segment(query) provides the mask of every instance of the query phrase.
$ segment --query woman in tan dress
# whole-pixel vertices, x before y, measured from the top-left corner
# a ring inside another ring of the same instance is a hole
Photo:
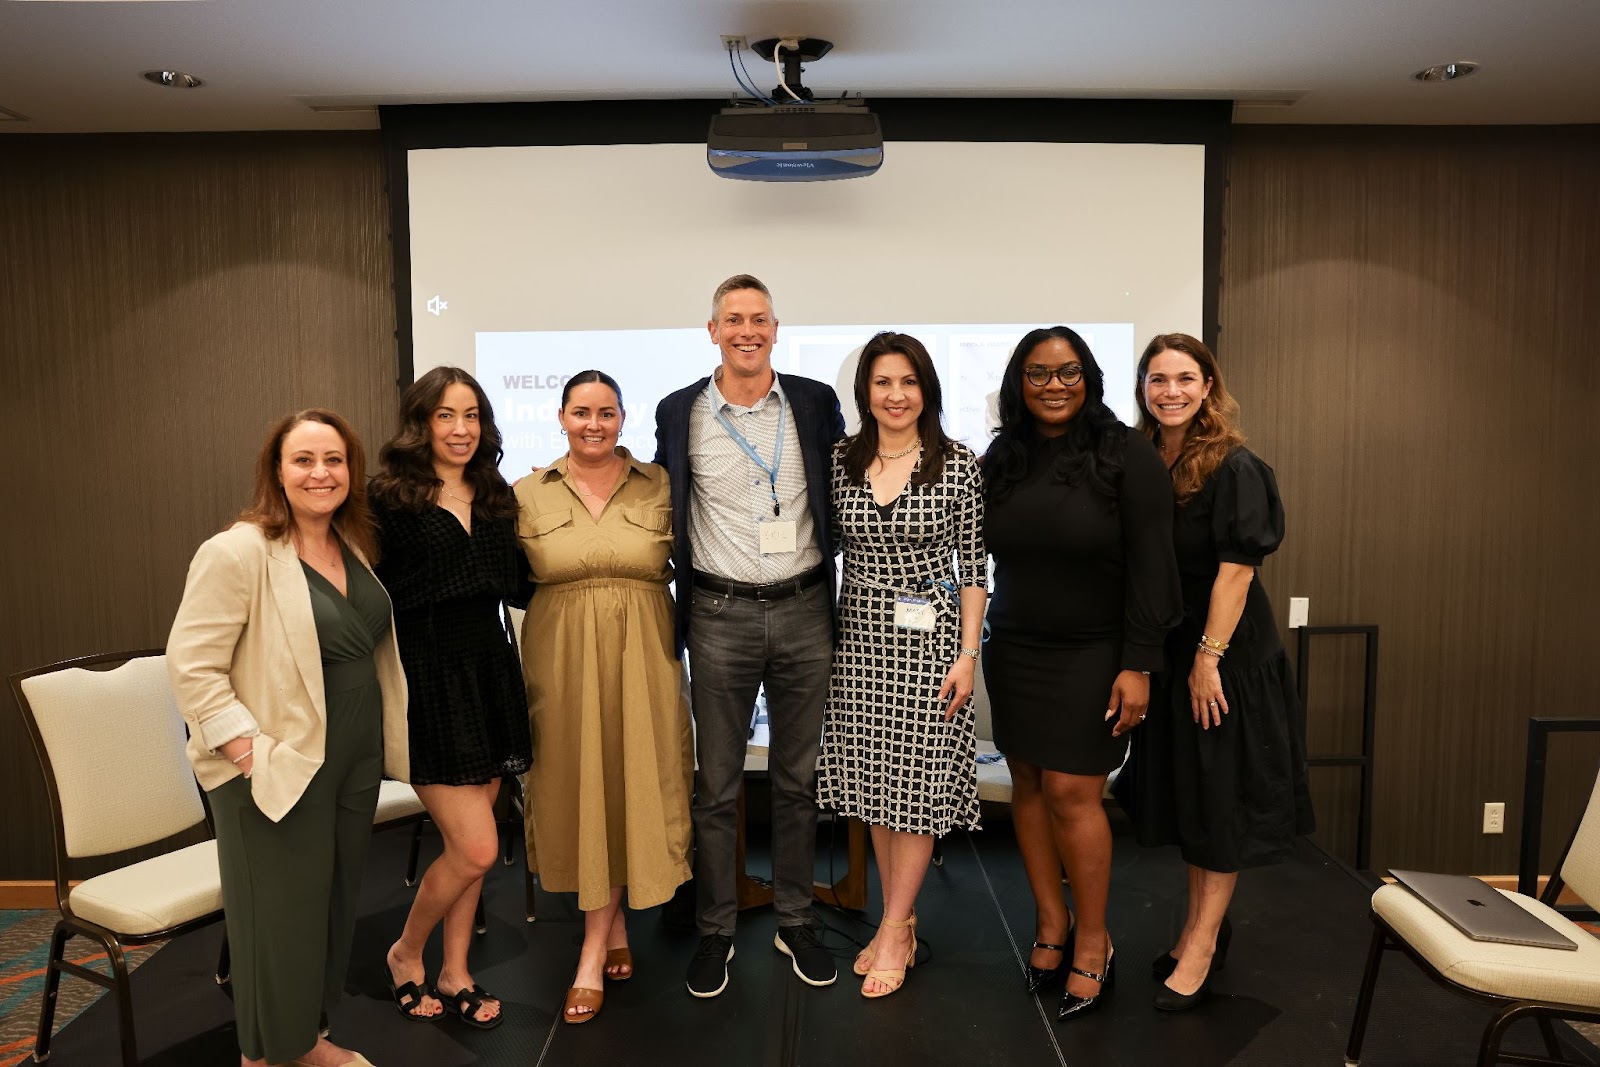
[[[688,710],[673,646],[669,556],[672,545],[670,491],[665,470],[634,459],[617,441],[625,416],[618,386],[608,375],[592,370],[576,374],[565,386],[559,417],[570,451],[556,463],[518,483],[518,533],[537,586],[523,627],[522,658],[532,721],[534,756],[527,780],[527,850],[529,867],[550,892],[577,892],[586,934],[562,1018],[569,1023],[587,1022],[601,1007],[603,980],[629,979],[633,971],[621,901],[624,887],[631,907],[641,909],[664,903],[689,876],[690,798],[693,768]]]

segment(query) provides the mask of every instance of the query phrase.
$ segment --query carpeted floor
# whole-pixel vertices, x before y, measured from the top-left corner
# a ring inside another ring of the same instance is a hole
[[[558,1013],[576,955],[582,922],[570,897],[540,893],[538,922],[524,923],[520,868],[499,867],[489,876],[489,928],[473,952],[478,980],[505,999],[507,1022],[494,1032],[470,1031],[456,1020],[421,1025],[400,1020],[385,996],[377,961],[403,920],[412,893],[402,885],[405,834],[378,835],[371,853],[346,998],[333,1018],[334,1038],[386,1067],[486,1064],[747,1065],[849,1067],[856,1064],[1137,1065],[1180,1063],[1194,1067],[1295,1067],[1300,1064],[1340,1063],[1370,929],[1365,910],[1370,888],[1307,844],[1286,863],[1241,878],[1232,955],[1212,1002],[1196,1012],[1167,1017],[1151,1011],[1149,960],[1166,947],[1182,908],[1183,869],[1174,849],[1139,850],[1118,820],[1111,917],[1119,974],[1103,1010],[1064,1026],[1054,1021],[1055,996],[1029,997],[1021,989],[1020,961],[1032,936],[1032,905],[1007,822],[995,820],[980,833],[947,838],[944,867],[931,871],[919,903],[921,955],[902,992],[880,1001],[864,1001],[848,971],[851,939],[871,932],[851,914],[819,908],[844,973],[837,985],[822,990],[801,986],[772,945],[773,913],[765,908],[741,915],[729,991],[712,1001],[694,1001],[683,989],[683,971],[695,942],[693,933],[667,927],[656,910],[629,915],[638,977],[609,987],[601,1015],[586,1026],[563,1026]],[[230,1004],[211,981],[220,930],[213,927],[177,940],[150,958],[133,979],[140,1050],[146,1067],[236,1063]],[[1362,1060],[1369,1067],[1468,1064],[1491,1008],[1440,989],[1397,954],[1386,960]],[[57,1034],[52,1062],[70,1067],[116,1063],[116,1026],[110,1002],[102,999]],[[41,964],[47,923],[36,930],[37,962],[8,964],[1,1066],[22,1062],[30,1049],[38,1002],[21,989]],[[843,858],[829,859],[827,829],[822,830],[818,875],[837,874]],[[1534,1047],[1532,1028],[1513,1034],[1512,1047]],[[66,978],[62,990],[84,994],[86,984]]]
[[[54,911],[12,911],[0,911],[0,1067],[11,1067],[31,1060],[50,935],[57,917]],[[61,983],[57,1000],[57,1027],[64,1025],[103,995],[99,986],[67,977]],[[68,943],[69,959],[107,973],[104,953],[87,941],[77,939]],[[139,966],[160,946],[134,950],[127,955],[130,969]]]

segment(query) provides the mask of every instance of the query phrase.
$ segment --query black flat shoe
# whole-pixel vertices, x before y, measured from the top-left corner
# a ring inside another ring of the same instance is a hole
[[[1155,992],[1152,1003],[1156,1010],[1167,1012],[1182,1012],[1196,1007],[1210,997],[1210,988],[1211,972],[1208,971],[1207,976],[1193,994],[1181,994],[1164,984]]]
[[[1062,952],[1062,963],[1052,968],[1040,968],[1025,963],[1026,988],[1029,996],[1048,989],[1064,979],[1068,968],[1066,964],[1074,951],[1076,927],[1075,921],[1070,928],[1064,944],[1054,944],[1037,941],[1032,942],[1032,948]]]
[[[1218,973],[1225,969],[1227,956],[1232,934],[1231,920],[1225,915],[1218,932],[1210,973]],[[1170,952],[1166,952],[1153,959],[1151,967],[1152,976],[1156,981],[1163,982],[1175,971],[1178,961]]]
[[[1113,965],[1114,953],[1108,953],[1103,974],[1098,974],[1075,967],[1069,968],[1071,972],[1098,982],[1101,986],[1101,992],[1093,997],[1083,997],[1074,995],[1064,990],[1057,1014],[1058,1022],[1085,1015],[1097,1008],[1111,987],[1114,978]]]

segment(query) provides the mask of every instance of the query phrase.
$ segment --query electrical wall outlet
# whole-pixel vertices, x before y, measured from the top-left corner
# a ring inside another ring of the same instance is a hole
[[[731,35],[725,34],[720,36],[722,44],[726,51],[733,52],[737,52],[743,50],[747,45],[746,37],[743,35]]]
[[[1484,805],[1482,833],[1487,834],[1500,834],[1504,833],[1505,809],[1505,804],[1501,802],[1491,802]]]
[[[1289,603],[1288,628],[1298,628],[1308,625],[1309,605],[1309,598],[1301,597],[1291,597]]]

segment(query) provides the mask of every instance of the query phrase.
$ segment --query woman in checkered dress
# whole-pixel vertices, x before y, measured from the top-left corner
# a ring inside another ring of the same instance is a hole
[[[936,836],[979,823],[971,695],[987,590],[987,558],[982,536],[982,482],[973,452],[943,434],[940,386],[925,346],[908,334],[880,333],[866,345],[859,360],[854,388],[862,430],[835,448],[831,498],[844,561],[838,635],[819,766],[818,797],[822,807],[864,820],[871,831],[884,897],[883,924],[855,962],[864,997],[881,997],[898,989],[916,953],[914,901],[927,869]]]

